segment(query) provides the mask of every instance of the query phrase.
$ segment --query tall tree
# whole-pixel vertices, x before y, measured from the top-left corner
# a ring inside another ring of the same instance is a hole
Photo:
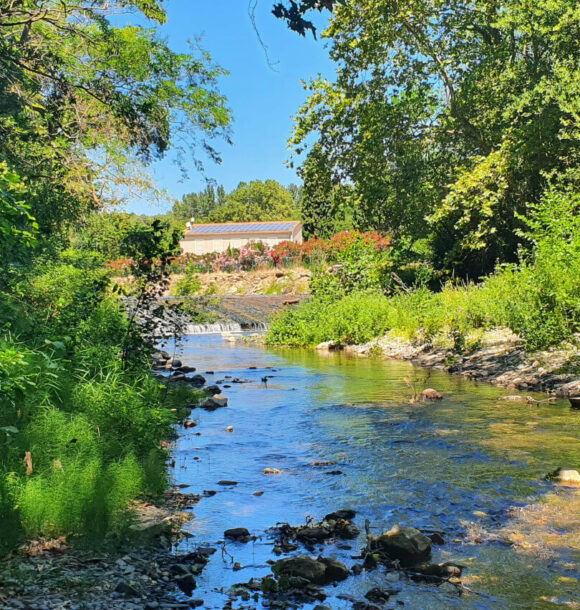
[[[213,186],[209,185],[204,190],[197,193],[192,193],[184,195],[181,201],[175,203],[172,210],[171,215],[175,221],[183,224],[194,218],[196,222],[203,222],[207,221],[211,214],[221,205],[223,205],[223,199],[220,204],[220,190],[224,188],[218,185],[217,194]]]
[[[226,136],[229,117],[224,98],[217,89],[217,78],[223,73],[204,52],[193,48],[190,54],[173,52],[157,34],[155,27],[117,26],[113,20],[121,13],[139,12],[156,25],[166,21],[161,0],[11,0],[0,3],[0,159],[27,181],[33,213],[47,229],[75,216],[84,208],[93,208],[129,189],[150,189],[152,185],[146,174],[134,170],[167,152],[169,146],[181,146],[193,155],[198,167],[202,165],[201,150],[212,159],[220,160],[212,140]]]
[[[330,25],[322,35],[331,40],[330,55],[338,67],[335,83],[318,79],[309,84],[310,98],[299,113],[291,143],[300,155],[316,141],[335,182],[353,185],[359,207],[368,225],[403,236],[430,237],[438,265],[473,277],[490,270],[497,260],[515,260],[522,223],[519,218],[529,204],[540,200],[550,174],[577,165],[580,146],[576,97],[580,58],[580,10],[575,0],[500,0],[476,0],[467,5],[457,0],[343,0],[327,3],[314,1],[291,2],[277,14],[291,24],[307,17],[309,10],[333,9]]]

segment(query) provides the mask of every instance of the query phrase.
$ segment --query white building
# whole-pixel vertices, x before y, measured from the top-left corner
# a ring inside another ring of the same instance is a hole
[[[251,242],[261,242],[270,247],[284,241],[289,241],[301,244],[303,240],[302,235],[302,223],[298,221],[268,221],[266,222],[228,223],[212,224],[197,224],[189,223],[184,238],[180,243],[183,253],[203,254],[211,252],[222,252],[230,248],[240,248]]]

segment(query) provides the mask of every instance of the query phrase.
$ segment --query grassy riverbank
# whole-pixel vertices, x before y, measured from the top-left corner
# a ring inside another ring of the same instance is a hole
[[[0,297],[3,330],[0,349],[0,513],[2,545],[9,546],[21,538],[64,536],[101,541],[122,532],[130,522],[129,501],[159,496],[167,488],[166,451],[160,444],[173,435],[172,426],[183,413],[183,406],[196,398],[194,391],[186,388],[169,389],[151,376],[149,357],[151,346],[130,321],[128,315],[113,290],[107,273],[89,256],[71,250],[40,258],[27,266],[13,268]]]
[[[268,343],[299,346],[312,345],[325,341],[334,341],[340,344],[358,344],[367,342],[391,331],[409,340],[450,347],[459,354],[476,348],[484,330],[500,327],[508,328],[518,335],[529,350],[541,349],[576,340],[580,327],[580,222],[575,214],[580,197],[576,194],[563,197],[556,193],[545,201],[542,209],[533,214],[529,222],[534,229],[534,244],[528,251],[522,252],[519,264],[499,265],[493,274],[477,284],[448,282],[438,292],[422,287],[395,290],[384,284],[368,287],[368,278],[377,275],[376,264],[358,268],[349,276],[350,290],[341,275],[343,271],[313,279],[314,294],[312,299],[295,310],[284,312],[274,320],[267,338]]]

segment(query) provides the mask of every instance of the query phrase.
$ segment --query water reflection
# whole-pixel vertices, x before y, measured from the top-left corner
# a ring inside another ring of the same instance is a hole
[[[277,522],[303,523],[308,516],[319,518],[332,510],[347,507],[357,509],[359,525],[368,517],[376,533],[398,523],[446,531],[447,545],[435,548],[434,561],[454,560],[467,566],[465,583],[475,592],[458,597],[455,591],[406,581],[394,583],[401,591],[395,598],[412,608],[487,607],[515,608],[548,607],[551,599],[573,600],[576,595],[579,551],[564,544],[548,558],[540,552],[524,552],[506,532],[527,529],[511,509],[535,503],[547,492],[554,493],[552,484],[542,481],[542,476],[560,466],[575,467],[580,451],[580,412],[571,412],[565,402],[541,406],[496,401],[506,391],[435,372],[414,369],[409,363],[357,359],[343,354],[321,355],[308,350],[266,350],[255,346],[223,341],[219,335],[191,336],[180,359],[202,371],[215,371],[207,380],[225,379],[226,374],[248,380],[224,390],[230,406],[212,413],[193,412],[200,425],[193,431],[185,431],[177,446],[175,482],[192,485],[188,491],[218,490],[217,495],[203,500],[194,510],[196,517],[188,526],[195,535],[194,543],[216,543],[228,527],[246,527],[261,539],[246,545],[229,543],[227,549],[246,568],[235,572],[230,561],[217,552],[199,581],[196,597],[203,597],[207,608],[221,608],[227,598],[219,591],[269,572],[272,547],[263,533]],[[337,598],[342,592],[360,599],[372,586],[382,586],[398,576],[378,571],[355,576],[329,591],[331,608],[351,608],[353,603]],[[417,388],[435,387],[446,396],[442,402],[410,404],[411,391],[405,377]],[[325,551],[352,566],[361,539],[350,550],[331,548]],[[579,505],[558,494],[561,510],[577,510]],[[578,520],[563,524],[562,543],[570,543],[569,527],[578,527]],[[222,488],[216,484],[221,479],[236,480],[238,486]],[[264,468],[280,468],[281,475],[263,475]],[[261,381],[265,374],[273,375],[266,385]]]

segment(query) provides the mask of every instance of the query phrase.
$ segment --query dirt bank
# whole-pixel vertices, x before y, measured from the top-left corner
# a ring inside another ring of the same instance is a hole
[[[270,269],[250,271],[202,273],[198,274],[202,287],[199,294],[206,295],[264,295],[309,294],[309,284],[312,274],[310,270],[300,267],[288,269]],[[169,293],[176,282],[184,276],[180,274],[171,275]]]

